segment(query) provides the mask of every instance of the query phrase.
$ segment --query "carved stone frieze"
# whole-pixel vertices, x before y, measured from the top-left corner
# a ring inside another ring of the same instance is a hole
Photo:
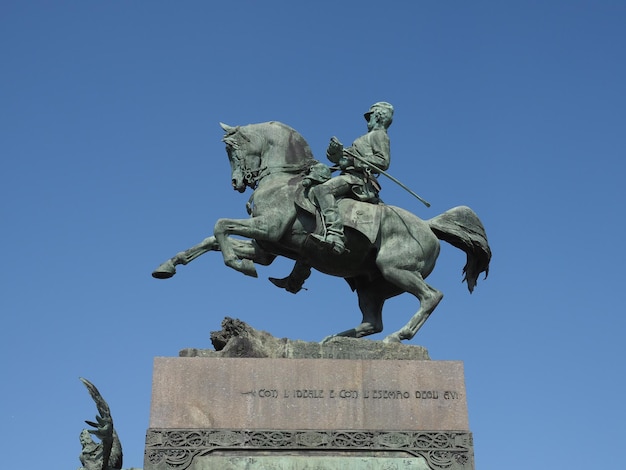
[[[217,452],[221,454],[232,452],[250,451],[255,452],[305,453],[309,454],[353,452],[375,457],[377,453],[388,455],[395,453],[404,457],[410,456],[423,458],[431,470],[474,470],[472,436],[470,432],[414,431],[393,431],[389,432],[352,430],[348,431],[284,430],[239,430],[217,429],[213,430],[191,429],[157,429],[151,428],[147,431],[144,468],[158,470],[184,470],[190,467],[197,456],[205,457]]]

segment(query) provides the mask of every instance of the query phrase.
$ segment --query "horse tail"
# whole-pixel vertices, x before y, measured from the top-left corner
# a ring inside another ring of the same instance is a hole
[[[465,252],[467,256],[467,262],[463,269],[464,276],[463,281],[467,281],[468,290],[472,293],[480,273],[484,272],[486,280],[489,270],[489,265],[492,255],[485,230],[477,215],[468,206],[460,206],[451,209],[427,221],[431,229],[439,239],[447,242]]]

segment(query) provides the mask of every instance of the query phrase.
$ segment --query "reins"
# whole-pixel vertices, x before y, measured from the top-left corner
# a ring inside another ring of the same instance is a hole
[[[291,174],[306,173],[313,164],[317,163],[316,159],[304,157],[304,161],[296,163],[260,166],[256,168],[249,167],[247,158],[242,158],[239,154],[239,148],[241,143],[237,141],[234,135],[238,133],[238,137],[243,138],[247,144],[251,143],[252,139],[237,127],[226,137],[223,140],[235,150],[234,155],[237,161],[245,183],[249,188],[256,189],[260,181],[267,176],[277,173],[286,173]],[[256,135],[265,140],[264,136],[258,134]],[[297,156],[296,160],[301,159]]]

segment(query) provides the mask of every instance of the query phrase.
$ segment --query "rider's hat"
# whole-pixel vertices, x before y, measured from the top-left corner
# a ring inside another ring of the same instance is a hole
[[[365,121],[369,121],[371,115],[376,109],[377,108],[381,108],[387,111],[389,113],[388,114],[390,122],[393,116],[394,109],[392,105],[390,103],[386,102],[378,102],[373,104],[370,108],[364,115]]]

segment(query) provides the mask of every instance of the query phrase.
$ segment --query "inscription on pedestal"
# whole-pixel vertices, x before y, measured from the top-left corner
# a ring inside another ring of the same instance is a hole
[[[473,447],[467,419],[466,398],[462,363],[453,361],[232,358],[183,357],[155,359],[150,427],[147,432],[144,468],[148,470],[223,470],[248,469],[305,470],[313,467],[334,470],[387,468],[425,470],[473,470]]]
[[[359,429],[394,430],[469,430],[462,363],[453,361],[316,360],[312,359],[198,358],[156,358],[150,428],[199,428],[280,429],[285,430],[308,429],[348,430]]]

